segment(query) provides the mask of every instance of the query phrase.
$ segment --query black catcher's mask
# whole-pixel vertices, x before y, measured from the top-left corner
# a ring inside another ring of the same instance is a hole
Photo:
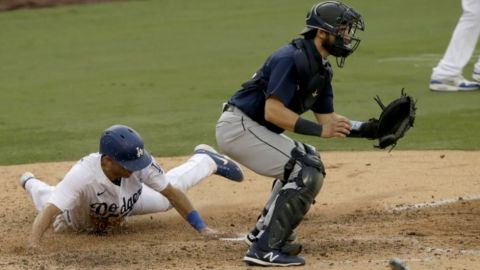
[[[357,29],[363,31],[365,27],[363,19],[361,15],[353,9],[337,1],[327,1],[314,5],[312,9],[307,13],[305,29],[300,33],[305,36],[310,32],[320,29],[329,33],[335,36],[335,41],[332,43],[325,43],[325,48],[330,54],[337,57],[337,64],[340,68],[344,66],[345,58],[354,52],[360,43],[360,38],[355,36]]]

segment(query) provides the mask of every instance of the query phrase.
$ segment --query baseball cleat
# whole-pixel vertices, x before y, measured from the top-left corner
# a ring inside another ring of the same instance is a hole
[[[248,265],[255,266],[300,266],[305,264],[305,260],[301,257],[297,256],[292,256],[284,253],[279,250],[275,250],[263,251],[259,249],[255,243],[251,245],[247,253],[243,259]]]
[[[244,240],[247,245],[250,246],[255,242],[258,240],[257,235],[260,233],[258,229],[256,228],[253,229],[253,230],[246,234]],[[291,243],[295,241],[296,239],[296,233],[297,232],[293,231],[292,232],[290,235],[287,240],[287,243]]]
[[[35,175],[34,177],[33,173],[29,172],[24,172],[20,177],[19,182],[23,189],[25,189],[25,186],[28,181],[32,179],[35,179]]]
[[[431,79],[429,86],[432,91],[442,91],[446,92],[459,91],[468,91],[479,90],[480,88],[480,83],[476,82],[469,81],[462,77],[463,76],[457,76],[459,77],[454,77],[442,79]]]
[[[244,240],[247,245],[250,246],[255,242],[257,241],[257,239],[256,235],[255,235],[251,232],[250,232],[246,234]]]
[[[206,154],[216,163],[217,167],[215,174],[219,175],[231,180],[239,182],[243,181],[244,176],[243,172],[238,164],[226,156],[218,153],[214,148],[208,145],[204,144],[200,144],[195,147],[194,152],[196,154]]]
[[[478,71],[474,71],[472,75],[473,80],[474,80],[480,83],[480,71],[476,72]]]
[[[295,256],[299,254],[300,254],[303,249],[303,245],[300,243],[294,243],[294,242],[296,238],[296,234],[294,231],[289,237],[284,245],[281,249],[281,252],[286,254],[288,255]],[[255,235],[255,228],[254,231],[250,232],[244,236],[243,241],[249,246],[253,245],[258,239],[256,235],[257,233],[258,235],[258,230],[257,230]]]

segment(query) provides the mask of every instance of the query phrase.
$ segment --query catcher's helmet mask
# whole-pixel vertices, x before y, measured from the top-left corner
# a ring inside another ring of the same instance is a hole
[[[143,169],[152,163],[152,157],[144,147],[144,142],[140,135],[130,127],[122,125],[115,125],[106,129],[101,135],[99,151],[102,155],[107,155],[124,168],[131,172],[138,171]]]
[[[339,67],[343,67],[345,58],[354,52],[357,48],[361,40],[356,35],[357,30],[363,31],[365,28],[363,19],[361,15],[353,9],[337,1],[328,1],[314,5],[311,10],[307,13],[306,20],[306,25],[301,34],[305,35],[310,32],[319,29],[335,36],[335,41],[332,43],[326,43],[325,49],[333,56],[337,57],[337,64]]]

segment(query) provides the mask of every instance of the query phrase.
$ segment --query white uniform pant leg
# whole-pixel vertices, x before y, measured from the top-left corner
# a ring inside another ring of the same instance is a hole
[[[209,176],[216,170],[216,164],[211,158],[204,154],[195,154],[188,160],[179,166],[172,169],[165,174],[170,184],[181,191],[186,192],[192,187],[196,185]],[[167,211],[172,207],[168,199],[160,193],[143,184],[142,193],[133,210],[131,215],[139,215]]]
[[[34,178],[29,180],[28,180],[26,184],[25,183],[25,188],[28,193],[32,199],[36,209],[40,212],[45,206],[45,205],[54,191],[55,187],[47,184],[38,179]]]
[[[458,22],[452,36],[446,52],[444,56],[439,63],[433,70],[432,79],[441,79],[461,75],[463,69],[470,59],[471,58],[480,34],[480,0],[462,0],[463,13]],[[476,65],[476,70],[480,70],[480,58]]]
[[[166,174],[167,178],[170,184],[186,193],[191,187],[196,185],[206,178],[214,173],[216,169],[216,164],[214,160],[205,154],[195,154],[187,161],[181,165],[170,170]]]
[[[479,57],[474,67],[474,71],[477,73],[480,73],[480,57]]]

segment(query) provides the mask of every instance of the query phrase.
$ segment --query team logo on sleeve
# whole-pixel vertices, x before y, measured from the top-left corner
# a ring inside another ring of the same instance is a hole
[[[136,147],[137,153],[137,158],[139,158],[144,155],[144,150],[142,148],[138,147]]]
[[[162,167],[161,169],[160,165],[155,162],[152,162],[151,166],[157,170],[160,174],[163,174],[164,173]]]

